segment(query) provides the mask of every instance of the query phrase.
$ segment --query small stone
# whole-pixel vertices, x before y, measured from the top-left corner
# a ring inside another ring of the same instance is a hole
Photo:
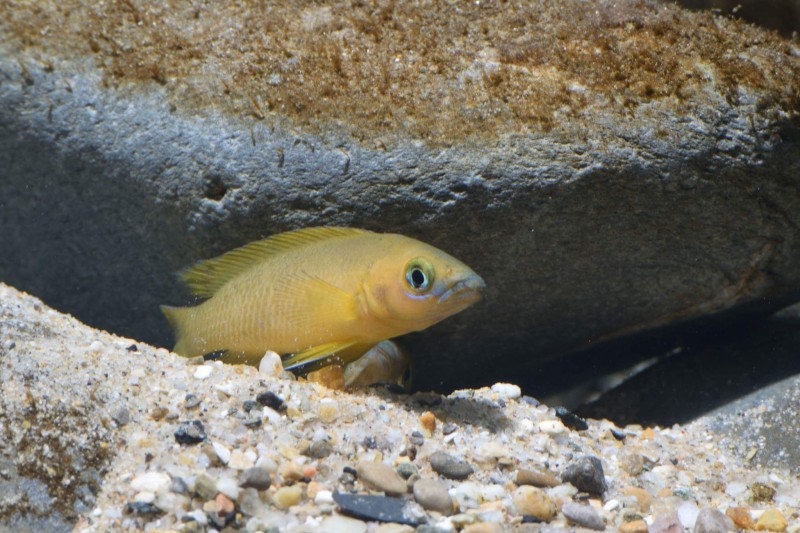
[[[649,533],[683,533],[684,529],[676,512],[668,512],[655,515],[653,522],[648,529]]]
[[[126,407],[121,407],[116,411],[112,414],[112,418],[119,427],[127,425],[130,421],[130,413]]]
[[[607,490],[607,486],[601,461],[597,457],[591,456],[584,456],[568,464],[562,474],[562,481],[570,483],[579,490],[587,493],[601,496]]]
[[[132,345],[128,345],[125,349],[130,352],[138,352],[138,346],[135,344],[130,344]]]
[[[363,521],[336,514],[325,518],[321,523],[318,530],[327,533],[367,533],[367,524]]]
[[[538,488],[530,486],[520,486],[514,492],[512,498],[513,503],[519,515],[528,516],[532,516],[541,521],[549,521],[556,515],[556,505],[545,492]]]
[[[318,491],[314,497],[314,502],[318,505],[329,505],[334,503],[332,492],[328,490],[323,489]]]
[[[283,373],[283,366],[281,358],[275,351],[267,350],[261,360],[260,360],[258,369],[260,373],[268,376],[277,377]]]
[[[185,480],[181,477],[177,477],[172,479],[170,487],[171,492],[178,494],[185,495],[189,495],[189,489],[187,484]]]
[[[271,485],[271,478],[269,473],[264,467],[253,467],[245,470],[239,475],[239,486],[243,488],[253,488],[257,490],[267,490]]]
[[[772,502],[776,493],[776,489],[770,486],[760,482],[756,482],[750,487],[752,496],[752,502]]]
[[[201,499],[210,500],[214,498],[218,492],[216,486],[216,482],[206,474],[201,474],[196,478],[195,483],[194,491]]]
[[[248,428],[251,429],[256,429],[262,426],[263,423],[261,419],[253,417],[254,418],[249,418],[243,421],[243,425]]]
[[[404,480],[393,469],[381,462],[373,462],[365,461],[358,464],[356,468],[358,479],[368,488],[375,490],[384,492],[388,495],[399,495],[407,493],[407,486]]]
[[[228,464],[229,468],[236,470],[245,470],[254,466],[254,458],[249,456],[241,450],[237,449],[232,451]]]
[[[327,457],[331,454],[332,450],[332,446],[328,439],[318,439],[313,441],[304,454],[309,457],[319,459]]]
[[[561,512],[569,521],[581,526],[589,529],[601,531],[605,530],[605,524],[602,517],[590,505],[584,505],[573,502],[567,502],[562,507]]]
[[[370,495],[349,494],[340,492],[333,492],[333,500],[341,507],[342,512],[351,516],[369,521],[388,522],[417,526],[426,518],[411,511],[407,500],[400,498]]]
[[[534,468],[532,469],[521,469],[517,472],[516,481],[516,485],[529,485],[537,487],[544,487],[551,488],[559,485],[560,481],[550,472],[542,469]]]
[[[229,462],[231,457],[231,453],[229,449],[221,443],[212,440],[212,446],[215,453],[218,458],[222,464],[227,465]]]
[[[397,472],[403,479],[407,480],[413,476],[418,474],[418,470],[416,466],[409,462],[404,462],[397,466]]]
[[[426,411],[421,414],[418,420],[430,437],[434,433],[436,426],[436,419],[434,414],[430,411]]]
[[[731,507],[726,510],[726,514],[734,523],[739,529],[755,529],[755,523],[753,520],[749,510],[741,507]]]
[[[136,476],[131,482],[131,489],[137,492],[146,491],[154,493],[167,491],[171,484],[171,480],[170,476],[164,473],[156,472],[149,472]]]
[[[429,457],[430,464],[434,471],[441,475],[450,479],[463,480],[470,476],[474,471],[473,467],[468,463],[445,452],[437,451]]]
[[[237,499],[237,508],[244,514],[250,516],[257,516],[267,506],[261,499],[257,490],[253,488],[246,488],[241,491],[239,496]]]
[[[628,522],[622,524],[619,528],[620,533],[648,533],[648,528],[647,523],[643,520],[639,519]]]
[[[270,391],[266,391],[256,396],[256,401],[263,406],[268,407],[277,412],[282,412],[287,410],[287,406],[282,398]]]
[[[416,431],[413,431],[409,439],[410,443],[416,446],[420,446],[424,445],[424,437],[420,432],[415,430]]]
[[[431,511],[435,511],[447,516],[453,513],[453,502],[444,483],[438,480],[430,479],[419,479],[413,486],[413,492],[415,500],[425,509]]]
[[[197,367],[194,373],[194,378],[200,380],[204,380],[210,377],[211,373],[212,375],[213,367],[210,365],[206,365],[204,364]]]
[[[556,407],[555,410],[556,415],[562,422],[566,426],[571,429],[580,431],[587,430],[589,426],[585,419],[578,416],[564,407]]]
[[[633,477],[639,476],[643,471],[645,462],[643,456],[640,454],[632,452],[625,452],[620,455],[619,462],[620,468]]]
[[[458,428],[456,424],[449,422],[443,425],[442,432],[445,435],[449,435],[455,432]]]
[[[699,513],[699,507],[692,501],[688,500],[683,502],[678,506],[677,511],[678,516],[681,523],[686,530],[693,530],[695,526],[696,520]]]
[[[193,409],[199,406],[201,402],[200,398],[196,395],[192,393],[188,393],[185,397],[184,402],[184,407],[187,409]]]
[[[694,533],[726,533],[730,531],[735,531],[735,526],[732,520],[727,516],[715,509],[705,508],[700,511],[695,522]]]
[[[193,421],[182,422],[174,433],[175,441],[181,444],[197,444],[204,441],[207,438],[203,424],[198,420],[191,420]]]
[[[239,493],[239,489],[238,482],[234,479],[227,476],[223,476],[217,481],[216,486],[217,490],[232,500],[237,500]]]
[[[279,488],[272,497],[272,500],[276,507],[284,510],[300,503],[302,496],[302,487],[299,485],[293,485],[291,486]]]
[[[235,508],[234,502],[223,493],[219,493],[215,498],[216,505],[218,514],[222,515],[226,515],[232,513]]]
[[[560,420],[546,420],[539,423],[538,426],[539,431],[551,435],[557,435],[569,432],[567,428]]]
[[[611,428],[610,431],[612,435],[616,440],[620,441],[624,441],[626,437],[626,434],[622,431],[616,428]]]
[[[306,379],[310,382],[317,383],[331,390],[345,390],[346,386],[346,381],[344,367],[338,364],[332,364],[318,370],[307,373]]]
[[[627,496],[631,496],[635,498],[637,502],[639,510],[644,513],[649,513],[652,501],[652,495],[644,489],[631,486],[623,488],[622,493]]]
[[[103,348],[103,343],[99,341],[95,341],[90,344],[89,348],[89,352],[95,353],[99,353]]]
[[[163,514],[162,510],[152,503],[136,501],[127,503],[124,508],[124,514],[132,514],[140,516],[150,516]]]
[[[784,532],[787,528],[787,521],[778,509],[773,508],[765,511],[758,519],[756,526],[756,530],[764,530],[778,532]]]
[[[327,398],[320,401],[318,409],[318,418],[324,423],[332,423],[337,420],[339,413],[338,405],[336,401]]]
[[[506,400],[513,400],[517,399],[521,397],[521,388],[517,385],[505,383],[497,383],[491,386],[492,392],[496,394],[498,398]]]

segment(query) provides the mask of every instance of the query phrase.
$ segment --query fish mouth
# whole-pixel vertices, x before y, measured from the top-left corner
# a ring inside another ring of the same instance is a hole
[[[483,279],[479,275],[472,273],[472,274],[455,282],[438,298],[438,303],[452,305],[457,303],[466,307],[480,300],[486,285]]]

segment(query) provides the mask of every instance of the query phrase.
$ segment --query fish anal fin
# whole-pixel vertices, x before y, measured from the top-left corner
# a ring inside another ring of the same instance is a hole
[[[180,272],[179,277],[195,296],[210,298],[223,286],[233,278],[277,254],[299,247],[329,239],[367,234],[371,232],[355,228],[333,227],[316,227],[303,229],[281,233],[259,241],[255,241],[230,251],[218,257],[200,261]]]
[[[295,354],[293,354],[283,360],[283,365],[285,370],[292,370],[304,366],[303,370],[313,370],[326,365],[314,363],[319,363],[326,362],[328,358],[335,356],[337,353],[347,349],[356,344],[356,342],[333,342],[311,347]]]

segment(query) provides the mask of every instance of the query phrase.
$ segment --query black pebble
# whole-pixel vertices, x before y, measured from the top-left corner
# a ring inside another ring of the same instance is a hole
[[[147,502],[130,502],[125,504],[124,511],[125,514],[146,515],[159,515],[164,512],[152,503]]]
[[[601,461],[597,457],[591,456],[584,456],[568,464],[562,474],[562,480],[571,484],[581,491],[596,495],[601,495],[607,490],[607,486]]]
[[[259,418],[249,418],[244,421],[243,424],[247,427],[251,429],[255,429],[261,427],[263,421]]]
[[[245,412],[249,412],[258,407],[259,403],[253,400],[245,400],[243,403],[243,408]]]
[[[353,475],[351,476],[357,477],[357,472],[354,468],[347,466],[346,465],[343,469],[343,473]]]
[[[531,515],[524,515],[523,514],[522,523],[540,523],[544,521],[535,516]]]
[[[260,394],[256,397],[256,401],[262,405],[270,408],[278,412],[286,411],[287,407],[283,399],[271,391],[267,391]]]
[[[408,500],[401,498],[395,498],[383,496],[350,494],[338,492],[333,492],[333,499],[340,506],[342,513],[361,519],[369,521],[388,522],[414,526],[418,526],[421,522],[410,516],[406,509]]]
[[[613,428],[610,430],[613,436],[616,440],[623,441],[625,440],[626,436],[624,432],[615,428]]]
[[[136,344],[132,344],[126,347],[127,352],[128,351],[131,352],[135,352],[139,351],[137,346]]]
[[[424,438],[422,434],[418,431],[414,431],[411,435],[410,440],[411,443],[417,446],[422,446],[424,443]]]
[[[579,431],[589,429],[586,420],[576,415],[564,407],[556,407],[555,412],[559,419],[569,428]]]
[[[181,444],[197,444],[204,441],[207,438],[203,424],[198,419],[186,422],[182,422],[179,427],[174,433],[175,441]]]

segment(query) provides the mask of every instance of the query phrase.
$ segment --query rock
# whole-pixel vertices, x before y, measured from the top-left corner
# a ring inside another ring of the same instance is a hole
[[[750,488],[753,502],[772,502],[775,496],[776,492],[775,488],[760,482],[757,482],[752,484]]]
[[[516,483],[519,485],[529,485],[542,488],[547,487],[554,487],[559,485],[560,481],[550,472],[542,469],[535,468],[531,469],[521,469],[517,472],[516,479]]]
[[[413,486],[413,492],[415,500],[424,508],[430,511],[435,511],[443,515],[448,516],[453,513],[453,502],[448,492],[446,485],[439,480],[427,479],[418,479]]]
[[[272,496],[272,500],[276,507],[280,509],[287,509],[292,506],[299,504],[302,498],[303,492],[301,485],[293,485],[291,486],[280,487]]]
[[[332,445],[328,439],[317,439],[311,443],[305,453],[309,457],[319,459],[327,457],[331,453],[332,449]]]
[[[580,431],[588,429],[587,421],[563,407],[556,407],[555,410],[556,414],[565,426],[571,429]]]
[[[277,412],[282,412],[286,411],[287,407],[283,399],[271,391],[267,391],[257,394],[256,401],[263,406],[268,407]]]
[[[597,457],[591,456],[585,456],[569,463],[562,474],[562,481],[570,483],[579,490],[597,495],[602,495],[607,489],[605,478],[601,461]]]
[[[584,505],[572,502],[566,502],[561,509],[562,514],[571,522],[589,529],[601,531],[605,530],[605,524],[603,519],[590,505]]]
[[[407,487],[406,483],[395,470],[381,462],[362,462],[357,465],[356,469],[358,478],[365,487],[375,490],[384,492],[388,495],[396,496],[407,493]]]
[[[402,463],[397,466],[397,472],[403,479],[408,480],[413,476],[418,474],[418,470],[416,466],[409,462],[410,463]]]
[[[130,502],[125,505],[125,514],[132,514],[142,516],[151,516],[164,514],[162,510],[152,503],[146,502]]]
[[[726,515],[733,521],[737,528],[751,530],[755,529],[756,525],[749,510],[749,509],[738,507],[731,507],[726,510]]]
[[[432,454],[429,458],[431,466],[435,472],[450,479],[462,480],[470,476],[474,470],[470,464],[445,452],[437,451]]]
[[[131,488],[135,491],[149,491],[154,493],[167,491],[171,484],[171,479],[169,475],[159,472],[149,472],[144,474],[140,474],[131,481]]]
[[[175,441],[181,444],[197,444],[202,442],[207,438],[204,427],[201,421],[197,420],[191,420],[193,421],[182,422],[174,433]]]
[[[763,530],[778,532],[784,532],[787,528],[787,521],[778,509],[772,508],[773,509],[768,509],[761,514],[756,523],[756,530],[762,531]]]
[[[735,526],[732,520],[727,516],[718,510],[707,508],[703,508],[699,513],[695,522],[694,533],[725,533],[735,530]]]
[[[279,377],[283,372],[283,367],[281,358],[275,351],[267,350],[259,363],[259,373],[273,377]]]
[[[633,520],[635,521],[626,522],[622,524],[619,528],[620,533],[648,533],[648,528],[647,523],[643,520]]]
[[[253,467],[245,470],[239,475],[239,486],[243,488],[253,488],[260,491],[269,489],[271,485],[271,477],[268,471],[262,467]]]
[[[127,425],[130,421],[130,413],[126,407],[122,407],[115,412],[112,416],[112,418],[117,424],[117,425],[121,427]]]
[[[328,533],[367,533],[367,524],[362,521],[335,514],[326,518],[320,523],[319,530]]]
[[[388,522],[416,526],[422,521],[409,512],[407,501],[403,499],[381,496],[359,495],[334,492],[333,496],[334,500],[340,507],[343,513],[369,521]]]
[[[215,480],[205,474],[201,474],[196,478],[195,483],[194,492],[201,498],[205,500],[210,500],[214,498],[218,492]]]
[[[555,504],[545,492],[535,487],[527,486],[523,486],[516,489],[513,494],[512,500],[518,514],[526,516],[531,516],[541,521],[549,521],[556,515],[556,508]]]
[[[426,431],[428,436],[431,436],[435,430],[436,426],[436,419],[434,414],[430,411],[426,411],[420,415],[419,421],[421,425]]]
[[[672,512],[657,514],[653,517],[653,522],[648,529],[649,533],[683,533],[684,530],[676,513]]]
[[[154,311],[160,303],[187,301],[171,274],[195,260],[276,231],[322,224],[361,226],[415,235],[442,247],[491,280],[492,297],[479,306],[411,339],[419,388],[450,389],[549,374],[549,387],[557,387],[560,374],[535,372],[564,351],[725,312],[720,319],[756,316],[790,302],[800,287],[795,233],[800,212],[794,179],[798,172],[797,105],[800,75],[795,44],[749,25],[652,1],[627,0],[590,6],[579,0],[495,6],[399,5],[389,12],[377,12],[366,3],[328,11],[324,22],[292,2],[281,3],[280,14],[258,4],[237,11],[212,2],[197,15],[192,9],[158,11],[163,24],[129,23],[134,15],[110,3],[71,12],[71,24],[64,25],[56,3],[24,5],[3,20],[0,104],[0,198],[5,198],[0,278],[41,296],[54,305],[106,330],[167,346],[173,342],[165,320]],[[262,45],[265,41],[287,43],[285,51]],[[161,6],[152,0],[136,9],[148,12]],[[628,46],[606,46],[609,33]],[[502,365],[480,365],[488,353]],[[353,52],[338,51],[344,34]],[[323,48],[338,60],[319,60]],[[88,39],[73,28],[105,37]],[[701,38],[713,26],[715,39]]]
[[[644,513],[649,513],[652,501],[652,495],[647,491],[639,487],[626,487],[621,490],[622,494],[635,497],[636,501],[637,501],[639,510]]]

